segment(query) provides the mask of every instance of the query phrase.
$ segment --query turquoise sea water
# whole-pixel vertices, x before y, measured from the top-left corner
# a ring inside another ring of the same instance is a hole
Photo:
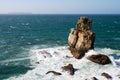
[[[71,28],[75,27],[76,24],[79,17],[84,15],[1,15],[0,16],[0,80],[8,78],[12,76],[16,76],[19,75],[24,74],[28,71],[33,69],[33,67],[31,67],[30,61],[30,57],[29,52],[31,48],[31,47],[35,46],[40,48],[46,48],[62,46],[67,46],[67,39]],[[93,22],[92,27],[92,31],[96,33],[95,48],[99,49],[100,48],[108,48],[112,50],[116,50],[119,51],[120,49],[120,15],[86,15],[84,16],[88,16]],[[113,53],[116,54],[118,53]]]

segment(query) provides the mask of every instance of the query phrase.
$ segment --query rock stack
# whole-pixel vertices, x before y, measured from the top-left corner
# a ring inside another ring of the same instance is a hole
[[[70,45],[69,49],[74,57],[78,59],[82,58],[88,50],[93,49],[94,49],[94,45],[95,35],[96,34],[91,31],[92,24],[92,21],[86,17],[80,17],[78,20],[76,27],[71,29],[71,32],[69,33],[68,42],[69,47]],[[111,63],[111,61],[107,55],[99,54],[95,55],[92,55],[87,57],[87,59],[93,62],[98,63],[103,65]]]
[[[68,45],[71,47],[69,48],[72,54],[75,58],[79,59],[83,57],[87,51],[94,48],[94,45],[95,33],[94,33],[91,31],[92,21],[86,17],[80,17],[78,20],[76,27],[77,28],[72,28],[70,33],[69,34],[68,41]]]

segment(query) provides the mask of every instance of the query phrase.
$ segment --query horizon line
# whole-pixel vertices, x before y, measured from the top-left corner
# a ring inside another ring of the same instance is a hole
[[[85,13],[0,13],[0,15],[120,15],[120,13],[87,13],[89,14]]]

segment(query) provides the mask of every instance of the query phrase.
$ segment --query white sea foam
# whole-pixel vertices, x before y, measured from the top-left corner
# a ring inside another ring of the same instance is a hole
[[[8,26],[12,29],[15,29],[17,27],[15,27],[11,25],[12,26]]]
[[[96,48],[95,50],[91,50],[86,53],[85,57],[84,57],[81,59],[76,59],[73,57],[68,49],[68,47],[58,47],[54,48],[38,49],[38,47],[34,46],[36,47],[34,47],[30,49],[31,63],[31,64],[36,67],[32,70],[30,70],[25,74],[17,76],[14,76],[7,79],[5,80],[83,80],[87,79],[92,80],[91,78],[93,77],[97,77],[100,80],[108,80],[105,77],[101,76],[101,73],[105,72],[110,74],[111,75],[113,79],[111,80],[120,80],[118,75],[120,75],[120,58],[115,59],[114,56],[110,56],[111,61],[112,59],[112,64],[104,65],[100,65],[92,62],[88,60],[87,59],[86,57],[90,55],[95,54],[102,53],[107,55],[115,53],[115,52],[120,53],[120,51],[119,50],[115,50],[104,48],[105,49]],[[70,63],[73,64],[74,68],[76,69],[75,74],[72,76],[68,74],[70,73],[66,72],[65,72],[60,68],[67,65]],[[59,76],[56,76],[52,74],[48,74],[46,75],[45,73],[50,70],[54,70],[55,71],[60,72],[63,74]],[[70,57],[65,57],[68,56]],[[98,51],[100,52],[97,52]]]

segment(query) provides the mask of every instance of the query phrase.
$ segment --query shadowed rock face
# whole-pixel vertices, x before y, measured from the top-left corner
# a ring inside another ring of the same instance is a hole
[[[68,41],[68,45],[71,47],[69,48],[73,56],[78,59],[82,58],[87,51],[94,48],[94,45],[95,33],[94,34],[91,30],[91,27],[92,21],[86,17],[80,17],[78,20],[76,27],[77,28],[72,28],[70,33],[69,34]]]
[[[86,50],[81,50],[81,52],[80,52],[74,48],[72,47],[69,48],[69,49],[74,57],[78,59],[82,58],[85,54]]]

